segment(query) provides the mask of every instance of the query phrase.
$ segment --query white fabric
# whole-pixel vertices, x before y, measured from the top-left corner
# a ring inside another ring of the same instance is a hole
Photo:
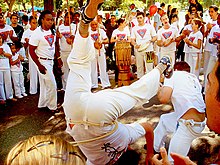
[[[98,88],[98,69],[99,67],[100,81],[101,79],[102,88],[108,87],[111,86],[109,79],[108,73],[107,72],[106,63],[106,59],[104,45],[102,45],[102,49],[101,47],[100,51],[96,49],[95,54],[95,58],[92,60],[91,65],[91,72],[92,84],[91,88]],[[99,29],[99,31],[94,31],[90,30],[90,35],[94,43],[98,38],[101,40],[107,39],[107,36],[104,30],[103,29]]]
[[[172,104],[173,104],[177,119],[178,119],[186,112],[191,108],[195,108],[199,112],[204,113],[205,111],[205,105],[201,92],[202,87],[201,86],[199,81],[195,75],[184,71],[174,71],[173,75],[169,79],[165,78],[164,82],[164,86],[167,86],[173,89],[171,100]]]
[[[60,39],[60,51],[63,52],[70,52],[72,48],[72,45],[70,45],[66,42],[66,38],[71,37],[69,36],[74,35],[75,37],[76,26],[77,25],[72,23],[71,26],[66,26],[63,24],[62,24],[58,27],[58,31],[62,34],[62,37]],[[71,29],[71,34],[70,31],[70,27]]]
[[[9,70],[0,70],[0,100],[12,99],[13,97],[12,83],[11,80],[11,71]]]
[[[62,89],[65,90],[66,88],[67,79],[69,74],[69,67],[67,62],[67,58],[68,58],[70,52],[63,52],[61,51],[60,53],[61,59],[63,63],[62,67],[61,68],[63,74],[62,77]]]
[[[211,38],[210,33],[211,35],[211,30],[207,37],[204,48],[205,51],[211,51],[212,49],[212,44],[209,43],[209,38]],[[207,23],[211,23],[213,27],[210,29],[212,30],[214,26],[218,25],[217,24],[217,20],[213,21],[212,19],[210,22]]]
[[[32,59],[29,53],[29,47],[27,48],[29,63],[29,67],[30,83],[30,91],[29,89],[30,94],[36,94],[37,92],[37,90],[39,79],[37,68],[36,64],[35,63]],[[28,29],[26,30],[25,30],[22,36],[21,42],[24,43],[26,43],[25,39],[30,39],[30,38],[34,31],[29,29]]]
[[[130,32],[128,28],[124,28],[123,32],[122,30],[121,32],[118,28],[114,30],[111,37],[114,38],[116,38],[116,40],[127,40],[128,38],[129,36],[130,38]]]
[[[193,32],[192,27],[192,26],[193,25],[189,24],[185,26],[183,30],[190,30],[188,31]],[[189,48],[187,44],[184,44],[184,48],[183,52],[188,53],[189,53]]]
[[[190,68],[190,73],[195,74],[198,79],[199,79],[200,69],[201,65],[200,60],[201,62],[202,54],[200,53],[186,53],[185,56],[185,61],[189,64]],[[198,68],[196,67],[197,65],[198,62]]]
[[[161,40],[163,42],[170,38],[174,38],[178,37],[178,29],[174,27],[170,26],[170,28],[168,29],[164,29],[164,27],[162,27],[162,28],[158,30],[157,37],[158,37],[157,40]],[[176,51],[176,42],[172,42],[169,46],[166,47],[162,46],[161,48],[161,52],[172,52]]]
[[[0,28],[0,34],[8,37],[6,39],[4,42],[7,43],[13,43],[9,36],[10,31],[12,31],[13,34],[12,35],[13,37],[17,37],[17,36],[14,30],[11,26],[7,25],[6,24],[4,28]]]
[[[199,31],[195,32],[197,33],[192,32],[189,34],[188,39],[192,42],[197,45],[199,40],[201,40],[201,43],[203,42],[203,36],[201,32]],[[189,47],[189,53],[202,53],[202,44],[201,44],[201,48],[200,49],[196,48],[195,47],[191,45],[190,46],[186,45]]]
[[[133,107],[140,101],[146,101],[153,97],[157,92],[159,85],[160,73],[158,69],[154,69],[148,74],[144,76],[139,80],[129,86],[126,86],[114,89],[103,90],[96,93],[91,93],[90,88],[91,90],[91,61],[95,56],[93,43],[90,37],[86,38],[82,38],[77,32],[72,51],[68,59],[70,70],[63,105],[66,117],[71,119],[74,121],[88,121],[102,125],[105,123],[111,123]],[[89,164],[106,164],[112,159],[114,159],[113,155],[107,153],[103,150],[99,147],[109,142],[111,146],[120,151],[126,148],[129,143],[133,142],[137,138],[144,135],[145,131],[139,126],[134,128],[133,133],[127,133],[132,131],[125,126],[120,124],[115,133],[101,140],[91,143],[87,143],[79,146],[82,151],[86,156]],[[114,127],[114,125],[103,127],[92,126],[80,125],[76,124],[71,131],[71,135],[77,141],[91,138],[102,135],[107,132],[111,131]]]
[[[20,72],[16,71],[12,71],[11,73],[14,87],[15,96],[18,97],[25,93],[24,80],[23,72],[21,70]]]
[[[131,34],[131,38],[136,40],[136,42],[139,46],[140,45],[144,43],[149,42],[152,38],[156,36],[156,32],[153,26],[149,24],[145,24],[142,26],[138,26],[140,25],[133,27],[135,28],[132,28]],[[153,43],[150,43],[150,44],[146,50],[144,51],[147,52],[154,51],[153,47]]]
[[[23,67],[21,61],[19,60],[15,65],[11,65],[11,71],[18,72],[22,72],[23,71]],[[17,52],[15,55],[12,55],[12,61],[16,61],[18,59],[19,55]]]
[[[31,35],[29,42],[30,45],[37,46],[36,53],[38,57],[54,59],[55,47],[55,39],[56,39],[55,35],[52,35],[51,30],[46,31],[41,28],[41,26],[39,26]]]
[[[214,26],[210,32],[209,38],[210,37],[211,38],[215,38],[220,39],[220,29],[219,25],[215,25],[217,26]],[[213,56],[217,56],[217,51],[218,53],[217,46],[219,44],[211,44],[211,55]]]
[[[10,68],[9,59],[3,55],[0,55],[0,71],[9,70],[10,70]],[[11,54],[12,54],[11,51],[10,47],[5,43],[1,46],[0,47],[1,48],[2,48],[4,52]]]
[[[154,23],[156,23],[156,27],[155,28],[156,32],[158,32],[160,26],[162,26],[162,23],[160,19],[161,17],[157,12],[154,16]]]

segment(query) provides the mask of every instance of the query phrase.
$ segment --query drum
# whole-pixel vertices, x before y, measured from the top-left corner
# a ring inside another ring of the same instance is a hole
[[[115,47],[116,57],[116,64],[118,68],[119,72],[118,79],[118,86],[127,85],[131,84],[130,83],[130,74],[131,56],[131,48],[130,43],[126,42],[117,42]]]

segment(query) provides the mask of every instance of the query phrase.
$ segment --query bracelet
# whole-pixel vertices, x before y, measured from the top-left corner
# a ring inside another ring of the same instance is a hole
[[[56,59],[61,59],[61,56],[60,56]]]

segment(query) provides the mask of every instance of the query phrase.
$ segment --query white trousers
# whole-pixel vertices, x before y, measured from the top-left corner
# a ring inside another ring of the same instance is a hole
[[[213,56],[211,55],[209,59],[209,62],[207,68],[205,77],[207,81],[207,79],[208,74],[212,71],[215,65],[215,64],[218,60],[217,56]],[[206,80],[205,83],[205,87],[204,91],[206,92],[206,88],[207,82]]]
[[[105,53],[101,51],[100,54],[96,51],[96,57],[93,61],[92,59],[91,66],[91,70],[92,84],[92,88],[98,88],[98,68],[99,70],[100,78],[102,86],[102,88],[108,87],[111,86],[109,79],[109,78],[106,67],[106,60]]]
[[[187,155],[190,148],[190,146],[193,140],[199,136],[193,135],[187,126],[181,122],[178,122],[174,111],[170,113],[161,115],[160,120],[157,126],[154,131],[154,149],[157,153],[161,149],[159,148],[164,147],[166,135],[171,134],[169,133],[174,133],[171,139],[169,147],[168,154],[169,161],[173,161],[170,155],[171,152],[177,153],[181,155],[186,156]],[[193,131],[197,133],[201,133],[206,125],[201,125],[203,126],[190,126]],[[197,122],[200,123],[204,123],[202,122]]]
[[[204,58],[203,62],[204,60],[203,67],[204,81],[203,86],[205,86],[207,79],[206,74],[208,66],[209,61],[211,54],[211,52],[209,51],[204,50]]]
[[[141,78],[145,73],[149,73],[153,68],[153,62],[151,63],[147,63],[146,60],[147,60],[146,53],[145,51],[141,52],[138,52],[137,49],[134,49],[134,53],[136,58],[137,74],[137,78]]]
[[[25,93],[24,80],[23,72],[21,71],[12,71],[11,74],[12,74],[12,78],[14,87],[15,96],[18,97]]]
[[[45,60],[39,59],[40,63],[47,69],[46,74],[41,74],[38,69],[39,74],[40,86],[40,92],[38,104],[38,108],[48,107],[51,110],[56,110],[57,108],[57,88],[55,78],[53,72],[53,60]]]
[[[0,71],[0,100],[12,99],[13,97],[13,92],[11,78],[11,71],[9,70],[3,70],[5,71]]]
[[[200,70],[200,66],[201,66],[200,62],[202,54],[200,53],[186,53],[185,56],[185,61],[189,64],[190,68],[190,73],[192,73],[196,75],[197,77],[198,78],[199,78]]]
[[[76,121],[89,122],[99,124],[101,126],[95,126],[76,124],[70,132],[71,136],[77,141],[98,137],[110,131],[115,127],[114,125],[104,126],[103,124],[107,124],[118,120],[116,119],[135,106],[140,101],[146,101],[153,97],[157,93],[159,85],[160,73],[158,69],[154,69],[139,80],[130,85],[114,89],[103,90],[96,93],[91,93],[91,62],[95,57],[95,52],[93,42],[90,37],[86,38],[82,38],[77,32],[72,51],[69,56],[68,61],[70,69],[70,73],[69,73],[63,106],[66,117]],[[115,151],[121,151],[135,139],[141,135],[144,135],[143,127],[139,125],[138,127],[130,128],[133,130],[134,134],[129,131],[126,126],[120,126],[116,131],[116,132],[100,140],[90,143],[89,142],[79,146],[83,153],[86,155],[88,164],[106,164],[117,157],[114,156]],[[115,148],[117,150],[110,151]]]
[[[30,55],[29,56],[29,67],[30,83],[30,88],[29,93],[32,94],[36,94],[37,92],[37,90],[39,79],[37,68],[36,64],[35,63],[32,59]]]
[[[68,55],[69,57],[70,52],[60,52],[62,63],[63,61],[63,65],[61,69],[63,74],[62,77],[62,89],[65,90],[66,88],[67,79],[69,74],[69,67],[67,61]]]

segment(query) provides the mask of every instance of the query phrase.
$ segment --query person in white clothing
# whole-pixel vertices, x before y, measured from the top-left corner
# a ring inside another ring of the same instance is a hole
[[[153,68],[153,61],[155,56],[154,55],[153,42],[156,41],[157,37],[156,36],[156,32],[154,28],[151,24],[146,24],[144,21],[144,14],[145,13],[141,12],[137,14],[137,19],[139,24],[133,28],[132,27],[131,38],[131,44],[134,45],[134,55],[136,56],[137,74],[137,78],[141,78],[144,74],[145,73],[149,73]],[[141,50],[139,49],[142,47],[143,47]]]
[[[52,16],[51,12],[47,10],[46,10],[41,13],[39,20],[39,25],[40,25],[34,32],[31,36],[30,40],[29,41],[29,52],[31,56],[31,57],[37,66],[39,75],[40,85],[40,94],[38,104],[38,108],[42,109],[43,108],[49,108],[50,111],[55,113],[59,112],[59,109],[57,109],[57,87],[55,79],[53,72],[53,61],[55,54],[55,39],[56,41],[55,32],[53,28],[52,30],[52,26],[54,22]]]
[[[31,16],[29,21],[30,23],[30,28],[24,31],[24,33],[23,33],[21,41],[24,45],[24,46],[26,49],[28,55],[29,67],[30,84],[30,86],[29,93],[32,94],[36,94],[37,92],[38,87],[39,77],[36,64],[35,64],[30,55],[29,50],[29,40],[34,31],[37,27],[37,19],[32,16]]]
[[[178,38],[178,29],[176,27],[170,26],[169,20],[167,15],[165,13],[161,18],[161,20],[163,24],[162,28],[159,29],[157,33],[157,44],[160,48],[161,46],[160,52],[160,56],[163,57],[165,55],[169,55],[172,61],[172,67],[175,63],[175,58],[176,44],[175,40],[177,36]]]
[[[110,80],[109,82],[109,77],[107,72],[106,63],[106,59],[104,45],[109,43],[108,38],[104,30],[100,28],[99,29],[98,22],[95,20],[93,20],[90,24],[90,35],[94,43],[95,49],[96,49],[95,54],[95,58],[91,63],[91,72],[92,84],[91,88],[93,89],[98,88],[98,69],[99,67],[99,71],[102,88],[107,88],[111,87]]]
[[[215,25],[217,25],[217,18],[219,14],[218,13],[218,7],[215,5],[211,5],[209,8],[209,13],[211,20],[211,21],[206,24],[206,31],[204,35],[205,38],[206,36],[206,40],[204,48],[204,65],[203,69],[204,75],[204,81],[203,86],[205,87],[207,83],[207,70],[211,54],[212,50],[214,49],[212,44],[209,43],[210,36],[210,32]],[[211,68],[210,72],[212,70]]]
[[[157,126],[154,131],[155,136],[154,139],[154,151],[159,152],[161,147],[164,147],[166,135],[173,133],[170,143],[168,153],[169,162],[173,160],[170,156],[171,151],[181,155],[186,156],[190,148],[191,143],[195,138],[199,137],[205,126],[205,104],[202,95],[201,90],[202,88],[199,81],[195,75],[190,73],[190,66],[185,62],[177,62],[174,66],[174,70],[173,75],[169,78],[165,78],[163,86],[159,90],[157,95],[161,103],[167,103],[171,101],[174,107],[174,112],[169,113],[161,115],[159,122]]]
[[[67,12],[64,17],[64,23],[59,26],[58,25],[57,35],[59,39],[59,43],[60,55],[62,62],[62,66],[61,68],[63,73],[62,78],[62,90],[66,91],[65,90],[66,88],[66,84],[69,72],[69,67],[67,63],[67,59],[71,51],[74,40],[76,29],[76,24],[71,23],[70,20],[72,20],[73,16],[73,15],[70,11],[70,13]]]
[[[138,138],[145,135],[147,142],[147,157],[146,155],[147,163],[151,158],[153,152],[152,139],[153,141],[152,127],[147,123],[137,124],[139,123],[127,124],[122,124],[117,122],[117,118],[136,105],[140,101],[146,101],[155,95],[158,89],[160,76],[168,66],[169,59],[163,64],[159,64],[156,68],[136,82],[129,86],[119,87],[121,88],[103,90],[96,93],[91,93],[91,62],[95,57],[95,53],[94,43],[89,34],[89,24],[97,14],[97,8],[103,1],[96,1],[90,0],[83,8],[82,15],[82,19],[79,25],[79,30],[77,31],[72,50],[68,58],[68,62],[70,69],[63,105],[67,123],[67,131],[75,140],[79,145],[80,148],[87,158],[87,164],[91,165],[98,164],[110,164],[115,162],[127,148],[129,144],[133,142]]]
[[[5,105],[6,103],[6,99],[14,101],[16,101],[17,100],[13,98],[13,91],[12,87],[11,76],[9,60],[10,59],[12,55],[11,51],[9,47],[4,41],[1,35],[0,36],[0,103],[1,105]]]
[[[200,30],[199,30],[201,26],[202,23],[200,19],[193,19],[192,22],[192,27],[193,33],[192,31],[189,35],[189,37],[185,38],[184,41],[187,45],[189,48],[189,53],[186,53],[185,56],[185,60],[189,65],[191,69],[191,71],[190,72],[194,74],[199,78],[200,68],[200,61],[202,54],[202,46],[203,36]]]
[[[10,46],[12,54],[12,58],[10,58],[11,71],[13,83],[14,86],[15,96],[20,99],[21,98],[23,98],[23,96],[27,96],[27,94],[25,92],[24,82],[23,67],[21,62],[24,61],[24,57],[21,55],[17,53],[16,45],[14,44],[10,44]]]

